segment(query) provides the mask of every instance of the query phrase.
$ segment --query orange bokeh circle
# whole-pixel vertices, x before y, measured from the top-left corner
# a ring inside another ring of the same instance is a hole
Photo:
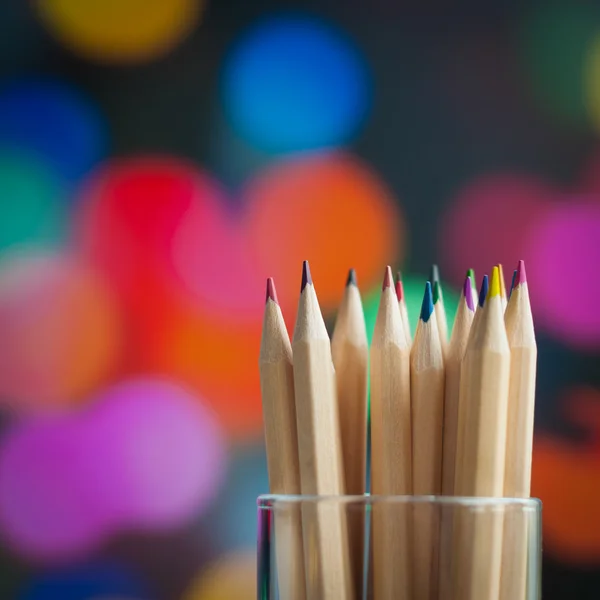
[[[67,405],[77,401],[109,376],[116,364],[121,346],[120,316],[115,300],[103,280],[86,265],[77,259],[65,255],[34,253],[7,257],[0,268],[0,328],[3,332],[0,347],[0,396],[13,406],[20,408]]]
[[[138,294],[129,293],[125,300],[128,340],[124,373],[149,372],[165,374],[174,377],[195,389],[212,409],[229,435],[237,439],[256,439],[262,433],[262,417],[258,365],[262,319],[258,318],[249,320],[245,318],[237,319],[233,313],[229,318],[218,311],[212,312],[182,291],[152,276],[140,276],[134,281]]]
[[[572,389],[564,401],[565,410],[568,420],[587,431],[587,443],[573,443],[556,437],[541,434],[537,436],[534,445],[532,473],[532,494],[544,502],[543,519],[545,549],[552,555],[565,562],[576,564],[596,564],[600,558],[600,517],[596,500],[600,492],[600,390],[586,387]]]
[[[248,184],[243,195],[248,204],[247,220],[250,249],[258,263],[258,271],[263,277],[274,276],[281,303],[292,308],[297,304],[302,260],[309,260],[321,308],[327,312],[337,307],[348,268],[355,267],[362,288],[367,289],[380,281],[383,268],[388,262],[402,262],[406,242],[404,220],[391,194],[371,168],[354,157],[338,152],[291,159],[269,168]]]

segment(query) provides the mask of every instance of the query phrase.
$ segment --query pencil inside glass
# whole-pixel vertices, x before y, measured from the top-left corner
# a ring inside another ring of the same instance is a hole
[[[438,497],[420,496],[286,496],[266,495],[258,498],[258,566],[257,579],[259,600],[290,600],[289,583],[282,579],[288,572],[277,563],[283,558],[288,562],[299,559],[297,548],[288,541],[294,537],[287,535],[280,537],[276,522],[290,522],[290,516],[308,511],[314,513],[342,515],[349,521],[356,514],[373,515],[378,512],[384,516],[385,522],[391,529],[400,520],[412,528],[417,522],[442,523],[441,535],[460,535],[466,545],[478,531],[482,531],[482,524],[492,522],[500,516],[503,521],[517,524],[526,533],[521,538],[525,543],[525,588],[514,600],[539,600],[541,591],[540,581],[541,565],[541,503],[534,499]],[[477,557],[463,553],[460,560],[450,558],[446,571],[440,571],[440,594],[427,596],[427,600],[462,600],[469,596],[469,586],[478,581],[483,556],[494,554],[493,540],[487,547],[482,539],[478,544],[481,554]],[[351,590],[352,600],[377,600],[399,597],[374,590],[373,563],[370,556],[372,529],[366,521],[362,567],[364,584]],[[396,585],[404,585],[404,597],[410,600],[424,600],[418,590],[412,586],[410,580],[400,581],[395,572],[397,566],[392,562],[390,576]],[[326,562],[327,558],[322,555],[323,547],[309,548],[307,570]],[[321,600],[321,596],[312,594],[307,590],[306,600]],[[404,577],[411,577],[411,570],[403,570]],[[462,526],[458,532],[453,526],[458,521]],[[410,552],[410,543],[405,550]]]

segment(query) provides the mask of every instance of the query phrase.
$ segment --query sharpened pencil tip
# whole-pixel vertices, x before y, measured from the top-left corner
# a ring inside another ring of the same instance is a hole
[[[489,282],[487,273],[483,278],[480,290],[479,295],[478,303],[480,308],[483,308],[488,294]]]
[[[420,316],[421,320],[426,323],[429,319],[434,309],[431,284],[428,280],[425,285],[425,291],[422,304]]]
[[[429,280],[431,282],[432,286],[435,282],[440,280],[439,268],[437,264],[432,264],[430,271],[430,275]]]
[[[494,266],[492,272],[491,280],[489,286],[488,294],[488,298],[492,298],[496,296],[501,296],[500,272],[498,266]]]
[[[313,285],[309,264],[307,260],[303,261],[302,278],[301,289],[301,293],[303,292],[307,284]]]
[[[524,260],[520,260],[518,265],[516,278],[515,281],[515,287],[522,284],[527,282],[527,278],[526,273]]]
[[[471,278],[472,289],[474,290],[475,297],[477,297],[477,289],[476,278],[474,269],[471,268],[467,270],[466,275],[467,276]]]
[[[475,310],[472,287],[471,276],[467,275],[464,282],[463,289],[463,294],[465,298],[468,309],[472,312],[476,311]]]
[[[277,304],[279,304],[278,300],[275,286],[273,278],[270,276],[267,280],[266,295],[266,302],[271,300]]]
[[[510,289],[509,292],[508,297],[510,298],[511,295],[514,288],[517,275],[518,271],[516,268],[513,272]]]
[[[433,282],[433,288],[432,292],[433,300],[434,305],[438,303],[442,296],[441,287],[439,280],[437,280]]]
[[[404,300],[404,292],[402,279],[402,275],[400,271],[398,271],[397,274],[396,285],[395,283],[396,294],[399,302]]]
[[[357,280],[356,273],[354,268],[351,268],[349,271],[346,283],[346,287],[352,285],[357,286]]]
[[[497,265],[499,273],[500,293],[501,297],[506,298],[506,290],[504,274],[502,264],[498,263],[500,264]]]
[[[385,270],[382,287],[382,291],[389,287],[393,287],[393,277],[392,273],[391,268],[390,266],[387,266]]]

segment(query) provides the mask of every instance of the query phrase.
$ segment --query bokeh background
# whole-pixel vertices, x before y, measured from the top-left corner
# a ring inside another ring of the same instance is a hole
[[[0,9],[0,597],[9,600],[254,600],[255,498],[267,490],[257,365],[265,276],[274,275],[288,326],[294,325],[301,259],[309,258],[323,311],[332,321],[349,265],[357,268],[368,322],[372,328],[383,264],[402,268],[413,321],[429,264],[440,262],[451,315],[465,268],[474,266],[479,276],[500,260],[509,274],[519,258],[526,259],[539,343],[539,369],[533,491],[544,501],[544,600],[598,598],[600,591],[600,311],[600,6],[597,2],[510,0],[504,2],[380,0],[204,0],[3,0]]]

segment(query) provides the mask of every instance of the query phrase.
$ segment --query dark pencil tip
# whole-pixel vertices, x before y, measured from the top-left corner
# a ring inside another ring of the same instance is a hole
[[[303,263],[302,275],[301,292],[303,292],[307,284],[313,285],[313,283],[310,271],[309,263],[305,260]]]
[[[511,295],[514,287],[515,287],[515,283],[518,272],[518,271],[516,268],[513,272],[510,288],[508,296],[510,298]]]
[[[431,267],[430,272],[430,276],[429,280],[432,285],[436,284],[435,283],[440,281],[440,279],[439,268],[437,264],[433,264]]]
[[[389,287],[392,287],[393,283],[393,278],[391,268],[390,266],[387,266],[385,270],[382,287],[382,291]]]
[[[478,303],[480,308],[483,308],[484,304],[488,294],[489,284],[489,279],[487,273],[483,278],[480,290]]]
[[[433,303],[436,304],[440,300],[441,294],[441,289],[439,280],[437,280],[433,282],[433,290],[432,288]]]
[[[404,292],[402,279],[402,275],[400,271],[397,272],[397,277],[395,287],[398,300],[399,301],[403,301],[404,299]]]
[[[266,302],[271,300],[277,304],[279,304],[278,300],[275,286],[273,278],[269,277],[267,280],[266,297]]]
[[[351,268],[349,271],[346,283],[346,287],[352,285],[357,286],[357,280],[356,273],[354,268]]]
[[[423,322],[428,322],[434,309],[431,284],[428,280],[425,285],[425,291],[422,304],[421,310],[420,317]]]

